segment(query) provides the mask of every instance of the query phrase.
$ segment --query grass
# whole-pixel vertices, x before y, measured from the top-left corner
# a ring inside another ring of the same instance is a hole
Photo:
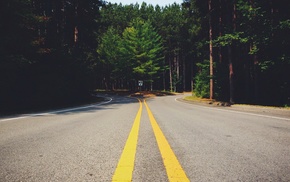
[[[192,96],[187,96],[183,98],[184,100],[191,101],[207,102],[211,102],[215,101],[211,99],[198,97],[193,94]]]
[[[219,106],[230,106],[231,104],[227,102],[216,101],[215,99],[204,98],[198,97],[193,93],[192,96],[187,96],[183,98],[184,100],[188,101],[201,103],[214,105]]]

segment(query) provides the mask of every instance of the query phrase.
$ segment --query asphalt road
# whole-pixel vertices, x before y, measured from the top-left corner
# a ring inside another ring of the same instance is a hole
[[[185,181],[185,178],[170,178],[171,174],[169,169],[171,160],[166,164],[167,153],[173,152],[182,169],[177,171],[184,171],[188,180],[193,181],[290,181],[290,115],[289,110],[282,115],[272,114],[272,112],[257,112],[218,107],[209,107],[186,103],[178,101],[178,96],[167,96],[145,99],[158,125],[154,126],[143,101],[141,103],[135,98],[113,96],[107,103],[60,111],[27,115],[11,118],[0,118],[0,181],[111,181],[117,170],[128,168],[127,164],[119,165],[122,156],[135,156],[133,170],[131,177],[132,181],[168,181],[172,179],[178,181]],[[163,143],[167,141],[171,148],[162,153]],[[166,136],[162,143],[157,143],[162,135]],[[155,134],[159,125],[161,133]],[[134,139],[138,140],[134,148]],[[129,153],[125,148],[129,144]],[[140,109],[139,119],[137,114]],[[125,157],[125,162],[130,160]],[[120,177],[115,181],[121,181]],[[172,167],[176,168],[175,162]]]

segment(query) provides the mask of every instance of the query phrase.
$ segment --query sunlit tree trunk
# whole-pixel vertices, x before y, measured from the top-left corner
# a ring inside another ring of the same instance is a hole
[[[78,30],[77,26],[75,26],[74,31],[74,43],[76,44],[78,41]]]

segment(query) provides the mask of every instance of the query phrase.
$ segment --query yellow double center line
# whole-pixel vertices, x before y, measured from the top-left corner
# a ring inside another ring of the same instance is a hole
[[[164,135],[162,131],[158,125],[154,117],[145,100],[144,99],[144,103],[146,107],[147,111],[154,133],[163,161],[167,174],[168,178],[170,182],[175,182],[179,181],[184,182],[189,181],[177,158],[174,153]],[[132,176],[134,168],[134,163],[137,145],[139,128],[140,124],[142,109],[142,104],[139,99],[140,108],[139,109],[132,128],[126,143],[122,154],[117,167],[114,174],[112,181],[132,181]]]
[[[140,123],[142,110],[142,104],[140,100],[138,98],[140,106],[128,138],[124,148],[120,159],[117,167],[114,174],[112,181],[131,181],[134,168],[134,164],[136,151],[137,145],[138,136]]]

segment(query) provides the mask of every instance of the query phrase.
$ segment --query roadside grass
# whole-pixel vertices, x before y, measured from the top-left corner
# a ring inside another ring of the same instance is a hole
[[[231,104],[227,102],[213,100],[206,98],[201,98],[194,95],[194,93],[193,92],[192,96],[187,96],[183,98],[184,100],[188,101],[201,103],[214,105],[221,106],[231,106]],[[280,106],[282,107],[274,106],[259,105],[253,104],[243,104],[235,103],[234,106],[246,106],[264,108],[280,108],[290,110],[290,108],[288,105]]]
[[[183,98],[185,99],[184,100],[190,101],[194,101],[207,102],[214,101],[212,99],[202,98],[201,98],[194,96],[187,96]]]
[[[192,96],[187,96],[183,98],[185,100],[190,101],[205,102],[209,102],[207,103],[211,102],[215,102],[216,101],[212,99],[197,97],[193,92]]]
[[[232,105],[228,102],[217,101],[214,99],[204,98],[198,97],[193,93],[192,92],[192,96],[187,96],[183,98],[184,100],[198,103],[207,104],[218,106],[230,106]]]

